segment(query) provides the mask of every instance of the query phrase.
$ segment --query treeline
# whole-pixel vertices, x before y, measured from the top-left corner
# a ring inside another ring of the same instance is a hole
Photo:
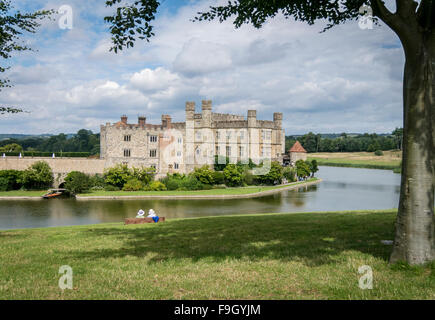
[[[74,136],[70,137],[63,133],[46,138],[42,137],[30,137],[22,139],[13,138],[5,139],[0,141],[0,152],[23,152],[30,154],[40,152],[56,153],[56,155],[60,155],[60,152],[64,153],[73,152],[78,152],[90,154],[92,155],[99,154],[100,148],[99,142],[100,138],[100,134],[98,133],[94,134],[91,130],[81,129]]]
[[[371,134],[355,134],[349,135],[345,133],[340,134],[340,136],[333,138],[324,137],[320,134],[315,134],[311,132],[302,136],[286,136],[286,150],[289,150],[294,143],[298,140],[307,151],[311,153],[318,152],[374,152],[379,150],[383,151],[397,149],[401,150],[402,146],[403,132],[403,128],[397,128],[389,135],[379,135],[375,133]]]

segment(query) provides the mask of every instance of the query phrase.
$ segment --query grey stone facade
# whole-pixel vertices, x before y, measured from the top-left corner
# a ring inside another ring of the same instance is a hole
[[[161,124],[148,124],[144,116],[139,117],[137,123],[128,123],[126,115],[121,117],[121,121],[111,124],[102,125],[100,129],[100,157],[105,160],[107,168],[123,162],[131,167],[154,166],[160,176],[169,173],[189,173],[196,167],[206,164],[213,164],[215,155],[228,156],[233,163],[240,161],[246,161],[250,158],[257,163],[264,159],[269,159],[282,162],[282,157],[285,152],[285,134],[282,128],[283,113],[274,113],[272,121],[258,120],[256,116],[256,110],[248,110],[246,118],[239,115],[212,113],[212,101],[203,99],[201,113],[195,113],[195,102],[186,102],[185,110],[186,114],[185,122],[172,122],[170,115],[162,115]]]

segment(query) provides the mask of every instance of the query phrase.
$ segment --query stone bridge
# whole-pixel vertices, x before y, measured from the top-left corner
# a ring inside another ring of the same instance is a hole
[[[53,171],[54,179],[53,187],[58,188],[62,185],[67,174],[72,171],[79,171],[88,174],[102,174],[104,171],[106,161],[103,159],[77,158],[62,157],[60,158],[36,157],[7,157],[0,158],[0,170],[25,170],[34,163],[38,161],[43,161],[47,162]]]

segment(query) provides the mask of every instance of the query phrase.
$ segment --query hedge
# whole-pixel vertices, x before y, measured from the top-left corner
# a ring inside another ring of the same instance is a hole
[[[54,152],[55,156],[56,157],[87,157],[91,156],[91,152]],[[53,152],[28,151],[21,152],[22,157],[52,157],[53,153]],[[4,154],[7,156],[19,156],[20,152],[5,152]],[[0,156],[4,155],[0,152]]]

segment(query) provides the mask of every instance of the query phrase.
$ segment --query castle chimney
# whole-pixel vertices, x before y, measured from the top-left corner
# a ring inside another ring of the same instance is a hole
[[[162,115],[162,125],[164,128],[171,129],[171,116],[169,115]]]
[[[146,123],[146,117],[144,116],[139,116],[138,119],[138,123],[140,127],[144,127]]]
[[[121,122],[125,124],[127,124],[127,116],[126,115],[122,115],[121,118]]]
[[[256,119],[256,110],[248,110],[248,127],[256,127],[257,122]]]

